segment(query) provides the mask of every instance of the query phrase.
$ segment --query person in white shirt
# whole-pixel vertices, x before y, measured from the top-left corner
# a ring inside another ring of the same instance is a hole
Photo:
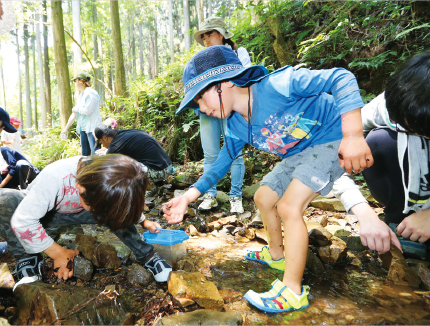
[[[61,136],[63,139],[67,138],[67,131],[76,119],[77,122],[76,131],[80,136],[81,141],[82,155],[87,156],[95,153],[95,139],[93,134],[95,127],[101,124],[100,105],[100,98],[97,92],[91,88],[90,75],[85,72],[79,72],[72,80],[75,84],[76,88],[80,91],[80,94],[73,109],[70,117],[65,128],[61,131]]]
[[[1,133],[1,141],[3,145],[15,150],[21,154],[24,154],[22,153],[21,144],[21,133],[18,128],[23,125],[19,119],[14,117],[10,117],[10,122],[12,125],[17,131],[14,133],[10,133],[5,130],[4,129]]]

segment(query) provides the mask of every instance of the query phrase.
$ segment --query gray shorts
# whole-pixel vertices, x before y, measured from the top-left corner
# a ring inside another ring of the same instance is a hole
[[[269,186],[273,190],[277,192],[280,199],[294,177],[317,193],[324,195],[328,194],[332,188],[334,181],[338,179],[345,171],[340,165],[338,159],[338,150],[341,140],[331,142],[307,148],[303,151],[299,153],[284,159],[275,166],[273,170],[264,177],[260,184]]]

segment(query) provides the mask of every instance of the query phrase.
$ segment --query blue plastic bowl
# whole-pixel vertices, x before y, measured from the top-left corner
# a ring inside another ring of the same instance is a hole
[[[6,251],[7,247],[7,242],[0,242],[0,255],[4,252]]]

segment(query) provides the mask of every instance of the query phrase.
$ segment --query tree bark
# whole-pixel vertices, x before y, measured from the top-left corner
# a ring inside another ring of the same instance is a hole
[[[39,14],[36,14],[35,18],[36,22],[36,47],[38,60],[39,80],[39,89],[41,108],[41,126],[42,130],[45,130],[47,125],[46,110],[45,95],[43,75],[43,65],[41,45],[40,25],[40,18]]]
[[[101,68],[101,62],[99,54],[98,41],[98,36],[95,27],[93,37],[94,61],[94,64],[97,66],[96,71],[97,77],[101,80],[103,80],[103,72]],[[95,89],[99,95],[102,102],[104,99],[104,90],[105,92],[103,85],[99,82],[95,81],[94,86]],[[97,24],[97,11],[96,0],[93,0],[93,25],[96,26]]]
[[[112,0],[110,2],[112,33],[113,49],[115,49],[114,53],[115,69],[115,84],[116,94],[120,96],[128,96],[126,89],[125,70],[123,55],[123,51],[122,47],[120,26],[118,1]]]
[[[203,5],[202,0],[196,0],[196,7],[197,15],[198,25],[198,29],[200,29],[200,26],[204,19]]]
[[[135,26],[133,20],[134,18],[132,14],[131,28],[130,32],[131,40],[131,50],[132,62],[131,76],[132,74],[131,79],[134,80],[136,76],[136,51],[135,32]]]
[[[183,0],[183,5],[184,25],[184,36],[185,46],[185,50],[190,50],[191,46],[190,26],[190,18],[189,5],[189,1],[187,0]]]
[[[6,99],[6,95],[4,79],[3,68],[3,59],[4,58],[0,57],[0,77],[2,86],[3,100],[3,109],[6,110],[7,110]]]
[[[281,25],[278,17],[266,17],[266,21],[271,32],[274,38],[273,44],[272,45],[279,61],[281,66],[284,66],[292,63],[296,54],[288,52],[286,43],[285,43],[280,26]]]
[[[168,7],[169,26],[170,46],[170,61],[171,63],[174,62],[174,44],[173,25],[173,5],[172,1],[174,0],[169,0]]]
[[[144,48],[143,41],[143,25],[141,21],[139,24],[139,41],[140,47],[139,45],[140,69],[140,73],[143,77],[144,73],[144,63],[143,46]]]
[[[208,13],[208,17],[211,17],[212,15],[212,0],[207,0],[207,7]]]
[[[45,0],[43,2],[44,13],[43,16],[43,30],[44,64],[44,79],[45,101],[47,117],[47,126],[52,126],[51,98],[50,72],[49,63],[48,37],[47,14],[47,1]]]
[[[21,71],[20,53],[19,44],[19,40],[18,33],[19,31],[17,27],[16,32],[16,42],[17,50],[18,70],[18,82],[19,106],[19,116],[22,123],[24,123],[23,116],[22,90]]]
[[[25,83],[26,105],[26,121],[25,125],[26,129],[31,129],[32,127],[32,111],[31,107],[30,88],[30,83],[29,60],[29,48],[28,41],[29,35],[28,28],[28,24],[26,21],[24,24],[24,44],[25,66]],[[30,131],[28,135],[30,135],[32,131]]]
[[[149,29],[148,50],[148,62],[149,78],[154,80],[155,76],[155,41],[154,20],[151,16],[148,20]]]
[[[58,83],[61,128],[66,126],[68,119],[72,112],[72,101],[70,83],[70,79],[67,60],[66,46],[65,41],[63,19],[63,14],[61,5],[61,1],[51,0],[51,10],[52,16],[51,16],[54,40],[55,62],[56,72]]]

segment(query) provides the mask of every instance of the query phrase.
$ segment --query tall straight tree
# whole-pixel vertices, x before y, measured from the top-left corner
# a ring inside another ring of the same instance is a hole
[[[61,127],[63,128],[66,126],[68,119],[72,112],[72,102],[69,71],[68,68],[66,48],[64,33],[62,5],[62,1],[51,0],[51,16],[54,40],[55,62],[56,73],[58,82]]]
[[[116,94],[120,96],[128,96],[126,90],[125,68],[124,64],[122,44],[121,37],[120,22],[119,17],[119,5],[117,0],[111,0],[110,2],[112,33],[113,48],[115,67],[115,84]]]
[[[148,20],[149,27],[148,52],[148,64],[149,78],[152,79],[156,77],[156,63],[155,50],[156,46],[155,39],[156,35],[155,30],[154,24],[155,25],[154,19],[155,18],[151,17]]]
[[[174,60],[174,44],[173,25],[173,0],[169,0],[168,4],[168,8],[169,26],[169,32],[170,40],[169,44],[170,48],[170,61],[173,62]]]
[[[28,28],[28,24],[25,20],[24,25],[24,45],[25,67],[25,84],[26,106],[26,121],[25,125],[26,129],[31,129],[32,125],[32,113],[30,93],[30,82],[29,59],[29,47],[28,43],[29,35]],[[30,131],[29,136],[31,133]]]
[[[189,5],[189,1],[187,0],[183,0],[183,10],[184,22],[185,50],[190,50],[191,46],[190,27],[190,18]]]
[[[42,130],[46,129],[47,121],[46,113],[45,92],[44,87],[43,68],[42,51],[41,46],[40,19],[40,15],[36,13],[35,17],[36,25],[36,31],[35,29],[36,37],[36,48],[38,61],[39,81],[39,91],[41,107],[41,126]]]
[[[47,117],[47,125],[52,126],[51,98],[50,72],[49,65],[48,35],[47,12],[47,1],[45,0],[43,2],[43,7],[44,11],[43,16],[43,44],[44,52],[43,50],[44,59],[43,57],[44,67],[44,79],[45,101]]]
[[[208,13],[208,17],[211,17],[212,15],[212,0],[207,0],[207,7]]]
[[[81,28],[80,7],[80,0],[72,0],[72,5],[73,27],[73,37],[80,46],[82,44],[81,33]],[[75,67],[79,67],[82,62],[82,52],[78,45],[74,42],[72,46],[73,50],[74,58],[74,63]]]
[[[19,42],[19,38],[18,34],[19,30],[17,27],[16,32],[16,41],[17,51],[17,55],[18,65],[17,63],[18,69],[18,85],[19,105],[19,116],[21,121],[25,121],[23,119],[23,114],[22,87],[21,68],[20,53]]]
[[[135,34],[134,15],[132,15],[131,20],[130,32],[131,40],[131,48],[132,58],[131,62],[132,64],[131,75],[132,75],[131,79],[135,79],[136,71],[136,49]]]
[[[139,55],[140,69],[140,73],[143,77],[144,73],[144,59],[143,50],[144,46],[143,41],[143,23],[141,22],[139,22]]]
[[[95,68],[97,76],[98,79],[103,80],[103,77],[99,55],[98,40],[97,30],[98,29],[94,28],[93,40],[94,58],[94,63],[96,64],[96,68]],[[94,86],[102,101],[104,100],[104,89],[103,85],[99,82],[95,81]],[[97,11],[96,0],[93,0],[93,24],[95,28],[97,24]]]
[[[33,95],[34,101],[34,122],[35,130],[38,130],[38,124],[37,103],[37,92],[36,71],[36,58],[35,31],[35,23],[33,23],[33,34],[31,37],[32,50],[33,68],[33,85],[34,91]]]
[[[1,54],[0,55],[0,78],[2,86],[3,104],[3,109],[7,110],[6,99],[6,95],[4,79],[3,68],[3,59]],[[1,50],[0,52],[1,53]]]

